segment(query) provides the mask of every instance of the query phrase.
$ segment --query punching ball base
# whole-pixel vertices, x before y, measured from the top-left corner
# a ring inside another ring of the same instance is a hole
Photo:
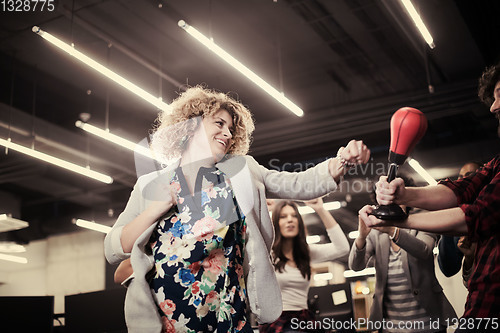
[[[384,220],[389,220],[393,221],[398,220],[402,221],[407,219],[408,215],[404,212],[400,206],[395,204],[392,204],[388,205],[381,205],[376,208],[370,215],[373,215],[379,219]]]

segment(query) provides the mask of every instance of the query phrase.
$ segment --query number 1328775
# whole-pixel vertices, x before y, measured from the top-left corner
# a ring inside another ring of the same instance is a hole
[[[3,12],[42,12],[46,11],[51,12],[55,10],[55,0],[0,0],[0,10]]]

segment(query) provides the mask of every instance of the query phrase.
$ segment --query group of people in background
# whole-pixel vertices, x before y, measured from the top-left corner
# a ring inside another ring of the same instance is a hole
[[[363,219],[359,218],[359,234],[352,247],[349,258],[349,267],[356,271],[366,268],[371,259],[375,258],[376,283],[373,302],[369,319],[373,322],[380,322],[384,319],[391,321],[393,325],[386,327],[385,332],[402,332],[401,327],[408,327],[407,332],[446,332],[446,319],[456,318],[456,313],[444,294],[442,288],[435,275],[433,250],[439,235],[412,229],[402,229],[397,226],[383,226],[370,228]],[[424,323],[416,329],[412,329],[408,323],[416,323]],[[439,320],[440,325],[438,329],[432,327],[432,322]],[[411,209],[409,206],[402,206],[409,213]],[[414,185],[408,180],[404,183],[408,186]]]
[[[348,169],[369,162],[371,150],[361,141],[352,140],[338,150],[336,156],[302,172],[282,172],[265,168],[248,155],[254,124],[249,110],[240,102],[224,94],[198,86],[187,89],[171,105],[171,111],[160,113],[151,144],[157,158],[164,161],[165,168],[139,177],[126,207],[105,239],[105,256],[110,263],[119,264],[114,280],[128,286],[125,311],[128,332],[254,332],[247,313],[255,314],[261,332],[294,332],[292,318],[310,322],[314,317],[307,305],[312,263],[348,258],[348,266],[354,270],[364,269],[372,260],[376,269],[376,283],[370,321],[391,320],[395,328],[385,328],[383,332],[402,332],[397,323],[421,321],[427,324],[419,332],[444,332],[456,314],[435,277],[433,249],[439,238],[439,264],[445,275],[450,277],[461,269],[469,292],[463,318],[474,318],[473,325],[459,326],[458,331],[496,331],[493,322],[477,318],[498,318],[500,313],[500,154],[484,165],[466,165],[458,180],[447,179],[434,186],[415,187],[398,177],[389,183],[384,175],[376,184],[376,199],[379,204],[398,204],[409,211],[412,207],[424,209],[425,213],[411,214],[405,221],[383,221],[370,214],[375,207],[367,205],[359,211],[358,227],[359,235],[350,247],[343,231],[330,213],[324,209],[321,197],[335,190]],[[500,65],[486,70],[480,80],[479,96],[500,121]],[[291,200],[304,201],[320,218],[331,241],[325,244],[307,244],[305,226],[296,202]],[[431,325],[438,319],[439,327]],[[268,199],[280,199],[272,204]]]

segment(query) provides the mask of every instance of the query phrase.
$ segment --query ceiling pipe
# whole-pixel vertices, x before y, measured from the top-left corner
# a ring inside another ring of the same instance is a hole
[[[402,106],[414,106],[424,111],[429,120],[445,117],[470,111],[471,106],[480,104],[475,94],[477,81],[468,81],[455,84],[443,85],[435,94],[429,95],[425,89],[420,93],[406,93],[383,98],[373,99],[347,105],[312,111],[308,115],[312,122],[300,124],[301,130],[298,136],[295,130],[297,123],[295,118],[285,119],[259,124],[254,134],[255,139],[252,145],[252,154],[255,156],[271,154],[283,150],[288,150],[292,146],[296,148],[336,140],[348,138],[355,134],[360,135],[388,129],[392,112]],[[461,100],[456,100],[459,95]],[[454,107],[450,107],[452,101]],[[349,124],[348,128],[344,124]]]

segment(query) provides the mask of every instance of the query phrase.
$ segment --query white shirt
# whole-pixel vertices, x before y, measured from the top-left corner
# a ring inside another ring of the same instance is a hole
[[[307,299],[310,283],[310,281],[303,277],[300,271],[297,267],[293,267],[287,264],[284,268],[282,272],[276,271],[276,275],[282,293],[283,311],[297,311],[307,309]],[[349,244],[339,224],[327,230],[331,243],[323,244],[313,244],[309,245],[311,263],[316,263],[335,260],[348,255],[350,249]]]

